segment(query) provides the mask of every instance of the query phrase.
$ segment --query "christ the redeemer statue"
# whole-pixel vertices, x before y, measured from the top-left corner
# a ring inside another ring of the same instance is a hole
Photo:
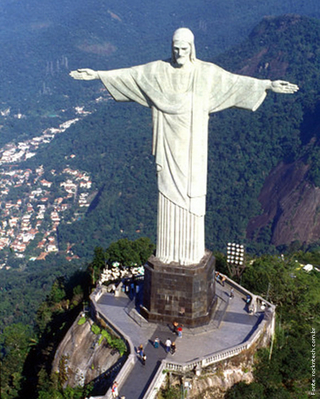
[[[174,33],[172,43],[172,56],[170,60],[161,60],[130,68],[106,71],[94,71],[90,69],[80,69],[69,74],[75,79],[86,80],[100,79],[108,91],[116,101],[133,101],[152,109],[153,129],[153,152],[156,161],[159,193],[156,256],[164,263],[176,262],[182,265],[198,264],[205,253],[204,223],[207,179],[207,162],[208,122],[209,114],[233,107],[255,111],[265,99],[268,89],[278,93],[295,93],[299,86],[283,81],[262,80],[230,73],[211,63],[201,61],[196,58],[193,33],[188,28],[180,28]]]

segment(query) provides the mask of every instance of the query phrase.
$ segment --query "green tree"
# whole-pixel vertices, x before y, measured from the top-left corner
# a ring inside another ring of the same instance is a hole
[[[1,357],[1,399],[10,399],[18,397],[24,380],[23,371],[24,363],[30,349],[30,340],[33,336],[32,328],[30,326],[20,323],[12,324],[4,328],[3,332],[0,337]]]
[[[58,277],[54,282],[52,286],[50,294],[48,299],[54,303],[58,303],[63,300],[66,296],[66,294],[64,284],[64,278],[62,277]]]
[[[245,399],[243,398],[252,399],[265,399],[266,397],[264,393],[264,388],[261,384],[253,382],[254,383],[249,384],[243,383],[245,382],[241,382],[239,383],[234,385],[231,391],[229,389],[225,396],[225,399]]]
[[[119,262],[122,266],[143,265],[151,254],[153,253],[155,246],[148,237],[143,237],[133,241],[126,239],[121,239],[111,244],[106,251],[106,256],[110,265],[114,262]]]
[[[94,250],[94,257],[92,261],[89,265],[88,269],[91,276],[91,279],[93,286],[95,283],[98,279],[103,269],[105,268],[106,264],[106,255],[102,247],[96,247]]]
[[[133,247],[133,242],[125,238],[126,239],[121,239],[111,244],[106,251],[106,255],[108,259],[108,263],[111,264],[115,262],[119,262],[123,266],[130,266],[133,264],[138,264],[140,259],[138,254],[135,250],[134,245]]]
[[[307,398],[310,387],[310,360],[311,340],[310,335],[311,327],[320,324],[320,277],[318,272],[305,272],[300,263],[315,262],[319,261],[319,253],[300,253],[287,255],[283,258],[275,256],[265,256],[256,259],[248,265],[242,277],[242,284],[247,288],[255,293],[266,297],[277,306],[277,326],[272,354],[267,348],[259,350],[254,372],[255,380],[259,387],[238,385],[229,391],[227,397],[233,398],[242,397],[254,397],[251,389],[259,389],[263,394],[262,398]],[[320,345],[318,341],[316,351],[320,350]],[[317,360],[316,368],[320,366],[320,361]]]
[[[141,237],[133,242],[133,247],[134,249],[137,253],[139,257],[139,265],[144,265],[155,249],[155,245],[151,242],[150,238],[146,237]]]

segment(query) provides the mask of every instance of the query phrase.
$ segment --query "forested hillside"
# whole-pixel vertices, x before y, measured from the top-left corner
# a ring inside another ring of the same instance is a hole
[[[219,242],[223,236],[228,240],[228,236],[245,238],[246,226],[250,218],[260,213],[260,204],[257,199],[263,183],[270,172],[279,162],[289,163],[299,160],[310,168],[306,178],[311,185],[318,185],[316,169],[318,164],[318,140],[319,132],[316,113],[319,101],[319,54],[320,34],[318,21],[292,16],[282,18],[266,18],[254,29],[249,38],[243,45],[219,57],[218,63],[240,73],[246,73],[260,78],[283,79],[295,82],[300,86],[300,92],[292,96],[282,96],[269,93],[268,97],[256,113],[250,113],[235,111],[225,112],[212,120],[211,148],[215,148],[219,156],[212,153],[211,164],[215,170],[209,178],[209,203],[212,202],[215,214],[213,218],[219,226],[215,241]],[[269,225],[258,237],[259,245],[247,243],[264,252],[269,252],[272,226]],[[221,215],[234,219],[230,225],[226,220],[219,222]],[[219,203],[224,205],[216,207]]]

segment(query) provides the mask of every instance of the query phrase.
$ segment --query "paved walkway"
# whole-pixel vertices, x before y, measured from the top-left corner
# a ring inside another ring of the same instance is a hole
[[[206,326],[194,328],[184,328],[182,338],[178,338],[169,325],[160,325],[152,323],[143,323],[141,326],[128,315],[128,310],[133,304],[127,296],[115,297],[109,294],[103,295],[98,302],[100,308],[107,318],[132,340],[135,350],[141,343],[144,347],[147,358],[145,366],[138,360],[129,376],[120,390],[120,396],[124,395],[126,399],[142,399],[162,359],[168,356],[181,363],[195,360],[200,358],[240,344],[247,340],[259,322],[259,314],[249,315],[245,303],[245,296],[236,290],[234,298],[229,299],[230,286],[226,284],[224,288],[217,282],[216,291],[219,298],[218,308],[211,322]],[[166,354],[163,343],[168,338],[176,342],[177,350],[174,355]],[[154,348],[153,341],[157,336],[162,342],[158,349]]]

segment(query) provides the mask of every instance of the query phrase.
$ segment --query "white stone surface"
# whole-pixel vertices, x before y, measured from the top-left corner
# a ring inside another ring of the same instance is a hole
[[[204,236],[204,222],[207,180],[207,160],[208,120],[209,114],[233,107],[255,111],[262,103],[268,89],[281,93],[293,93],[298,90],[298,86],[282,81],[261,80],[229,73],[216,65],[196,59],[193,34],[189,29],[181,28],[174,33],[172,45],[172,60],[154,62],[130,68],[107,71],[95,71],[88,69],[80,69],[69,74],[74,78],[81,80],[100,79],[116,101],[133,101],[152,109],[153,123],[153,152],[156,160],[158,175],[159,202],[158,217],[157,257],[165,263],[176,262],[185,265],[198,263],[204,254],[205,245]]]

